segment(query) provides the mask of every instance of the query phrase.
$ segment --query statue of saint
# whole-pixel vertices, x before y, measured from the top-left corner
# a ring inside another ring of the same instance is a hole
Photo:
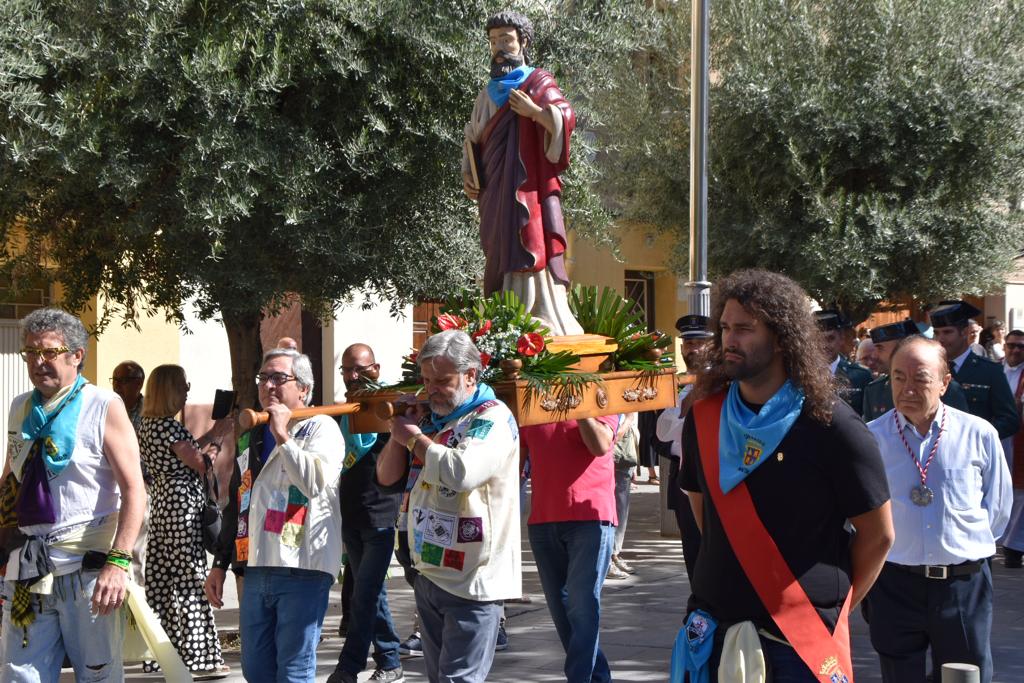
[[[551,74],[527,64],[534,36],[532,24],[521,13],[506,11],[489,18],[485,26],[492,55],[490,81],[477,97],[465,133],[462,169],[465,193],[479,203],[481,241],[486,260],[484,280],[485,296],[500,290],[513,290],[533,316],[543,322],[554,335],[572,335],[584,333],[568,307],[566,288],[569,282],[565,267],[566,237],[560,200],[562,186],[558,176],[569,166],[569,140],[575,125],[575,115]]]

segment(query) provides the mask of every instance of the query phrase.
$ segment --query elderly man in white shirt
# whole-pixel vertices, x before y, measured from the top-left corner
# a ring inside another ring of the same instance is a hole
[[[926,653],[930,645],[935,672],[946,662],[964,662],[979,665],[982,683],[992,681],[990,638],[992,621],[992,579],[988,560],[996,553],[995,540],[1001,536],[1009,518],[1012,497],[1009,472],[995,427],[985,420],[944,405],[940,399],[951,379],[945,353],[940,343],[914,335],[901,341],[890,362],[894,408],[868,425],[879,444],[891,490],[896,538],[883,570],[867,598],[873,646],[879,653],[885,683],[924,683],[926,679]]]

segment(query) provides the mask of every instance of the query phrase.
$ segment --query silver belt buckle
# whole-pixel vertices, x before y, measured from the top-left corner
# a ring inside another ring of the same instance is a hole
[[[949,574],[949,568],[946,566],[934,566],[930,565],[925,567],[925,576],[930,579],[943,580],[947,579]]]

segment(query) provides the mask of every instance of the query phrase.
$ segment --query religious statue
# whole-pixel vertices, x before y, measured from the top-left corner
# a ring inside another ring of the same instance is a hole
[[[534,35],[531,22],[518,12],[504,11],[489,18],[485,25],[491,52],[491,80],[476,98],[470,121],[466,124],[462,168],[465,194],[479,203],[481,241],[485,257],[484,294],[506,289],[515,292],[528,311],[547,326],[553,335],[574,335],[584,333],[568,307],[566,289],[569,282],[565,267],[566,237],[560,200],[561,186],[559,176],[569,165],[569,140],[575,125],[575,114],[550,73],[528,65]]]

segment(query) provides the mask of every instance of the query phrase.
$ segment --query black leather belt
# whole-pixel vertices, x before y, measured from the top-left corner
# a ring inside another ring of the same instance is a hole
[[[986,560],[975,560],[953,565],[928,565],[912,566],[886,562],[887,565],[905,572],[937,580],[943,580],[954,577],[969,575],[978,572]]]

